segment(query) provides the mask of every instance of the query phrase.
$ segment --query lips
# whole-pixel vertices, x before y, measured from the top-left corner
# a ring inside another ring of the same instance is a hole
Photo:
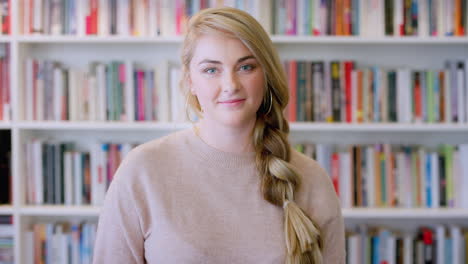
[[[219,103],[232,103],[239,102],[244,100],[246,99],[232,99],[230,100],[222,101]]]

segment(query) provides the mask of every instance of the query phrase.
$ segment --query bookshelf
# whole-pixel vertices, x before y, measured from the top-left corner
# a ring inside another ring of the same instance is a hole
[[[130,60],[149,65],[154,65],[163,60],[179,61],[178,50],[182,40],[182,36],[84,36],[48,35],[22,35],[20,1],[11,1],[11,34],[0,36],[0,45],[9,44],[10,52],[10,79],[12,112],[11,121],[0,121],[0,130],[11,130],[13,199],[10,205],[0,205],[0,215],[12,215],[14,219],[14,233],[15,263],[24,264],[28,253],[24,251],[24,235],[30,224],[39,221],[72,219],[97,220],[100,208],[95,206],[31,205],[26,203],[26,185],[24,144],[32,138],[37,137],[76,142],[82,149],[88,149],[93,141],[144,142],[178,130],[190,127],[190,123],[168,122],[115,122],[81,121],[77,122],[59,121],[24,121],[24,76],[23,63],[25,59],[32,57],[40,59],[55,60],[62,62],[68,66],[83,69],[91,60],[108,61],[116,59]],[[417,37],[413,36],[395,37],[323,36],[300,36],[272,35],[272,39],[283,60],[355,60],[358,64],[388,67],[399,67],[443,69],[445,60],[468,59],[468,36],[446,37]],[[386,142],[395,143],[421,144],[446,143],[455,144],[468,143],[468,123],[438,123],[428,124],[373,123],[353,124],[345,123],[293,122],[291,126],[291,142],[307,141],[368,144],[379,142],[384,138]],[[343,214],[347,228],[364,223],[369,224],[384,224],[400,228],[409,227],[415,228],[423,224],[459,224],[465,226],[468,219],[468,209],[447,208],[429,209],[417,208],[413,209],[387,208],[344,208]]]

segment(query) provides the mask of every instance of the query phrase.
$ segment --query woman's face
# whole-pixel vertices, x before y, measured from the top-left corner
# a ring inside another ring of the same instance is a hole
[[[189,83],[192,94],[196,95],[203,111],[203,118],[221,125],[236,127],[241,127],[256,121],[256,113],[259,108],[263,98],[264,86],[264,80],[263,71],[259,63],[254,57],[247,47],[238,39],[212,34],[207,34],[200,37],[194,52],[193,58],[190,64],[190,78]]]

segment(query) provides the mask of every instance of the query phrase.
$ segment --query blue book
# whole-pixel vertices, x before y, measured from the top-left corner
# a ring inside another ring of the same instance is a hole
[[[426,192],[426,207],[431,209],[432,203],[431,196],[432,198],[431,191],[431,182],[432,176],[431,178],[432,169],[431,158],[431,154],[429,153],[427,153],[425,157],[426,165],[426,184],[425,188]]]
[[[441,119],[439,108],[440,108],[440,102],[439,97],[440,99],[440,94],[439,81],[440,81],[438,72],[436,70],[433,83],[434,87],[433,86],[434,92],[434,107],[435,111],[434,118],[435,122],[439,122]]]
[[[379,101],[380,97],[379,90],[379,78],[378,73],[379,75],[379,71],[378,67],[374,66],[373,68],[372,66],[373,82],[373,100],[374,122],[379,122],[380,120],[380,111],[379,107],[380,103]]]
[[[453,262],[452,249],[452,239],[450,238],[446,238],[445,241],[445,263],[451,263]]]
[[[379,243],[380,245],[379,237],[377,236],[373,236],[372,239],[372,264],[379,264],[380,257],[379,254]]]

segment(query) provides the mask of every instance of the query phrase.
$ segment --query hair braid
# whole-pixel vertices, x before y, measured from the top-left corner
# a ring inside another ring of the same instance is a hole
[[[287,133],[289,130],[289,125],[281,118],[262,118],[258,117],[254,131],[254,145],[257,153],[256,158],[257,166],[261,175],[261,189],[265,200],[284,208],[284,222],[285,238],[287,250],[287,255],[286,264],[322,263],[321,251],[323,243],[317,226],[294,201],[294,194],[301,184],[300,177],[290,165],[290,145],[287,139]],[[279,119],[283,120],[283,130],[279,130]],[[278,111],[275,111],[272,116],[278,115]],[[271,123],[272,119],[277,121]],[[270,121],[267,125],[266,120]],[[279,116],[282,117],[281,111]]]

